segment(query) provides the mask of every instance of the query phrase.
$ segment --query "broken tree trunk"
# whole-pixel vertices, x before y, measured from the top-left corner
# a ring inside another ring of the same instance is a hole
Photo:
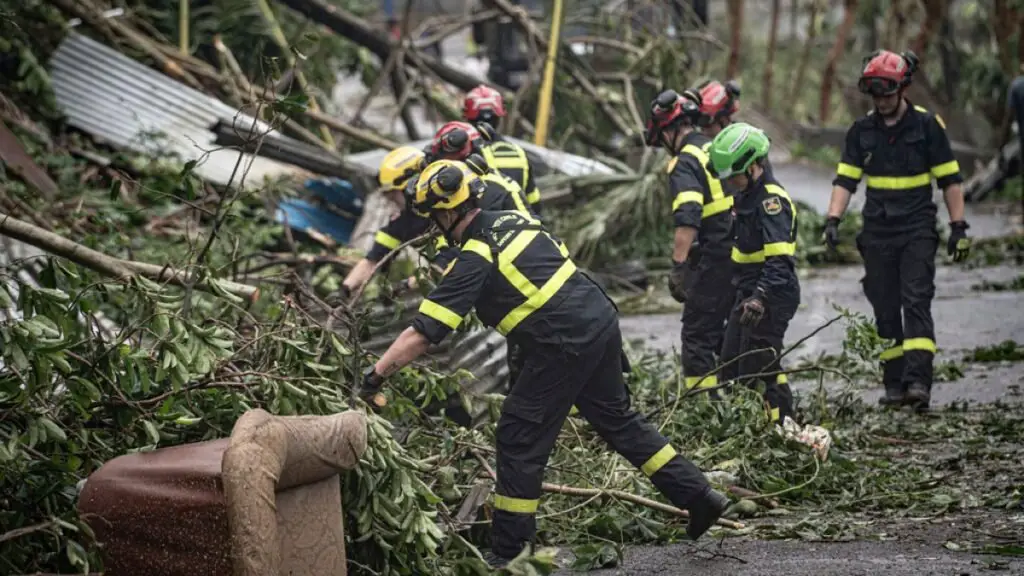
[[[107,255],[67,239],[62,236],[48,231],[0,212],[0,235],[7,236],[111,277],[123,280],[137,274],[158,282],[167,282],[181,286],[188,286],[190,274],[165,266],[121,259]],[[254,286],[218,279],[198,281],[194,287],[212,293],[218,292],[211,284],[216,283],[218,288],[234,295],[253,301],[258,298],[259,289]]]
[[[844,52],[847,39],[856,21],[858,0],[844,0],[844,18],[837,32],[836,37],[827,57],[827,63],[823,75],[821,90],[819,116],[819,121],[823,126],[828,122],[831,110],[831,96],[834,83],[836,67]]]
[[[336,33],[368,49],[380,58],[382,62],[386,62],[392,51],[397,49],[397,45],[390,40],[386,34],[377,30],[368,22],[324,0],[278,0],[283,4],[316,22],[326,26]],[[435,58],[424,54],[420,56],[419,62],[445,81],[463,90],[467,91],[481,84],[491,84],[486,80],[450,67]]]

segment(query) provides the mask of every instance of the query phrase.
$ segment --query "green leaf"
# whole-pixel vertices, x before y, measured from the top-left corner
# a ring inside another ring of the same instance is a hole
[[[160,440],[160,436],[159,431],[157,425],[153,422],[149,420],[143,420],[143,426],[151,444],[155,445],[159,444]]]
[[[122,181],[115,178],[112,183],[110,187],[109,194],[109,198],[111,201],[115,201],[119,198],[122,186]]]

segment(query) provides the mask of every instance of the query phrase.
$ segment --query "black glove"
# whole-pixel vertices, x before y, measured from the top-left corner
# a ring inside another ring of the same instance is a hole
[[[328,295],[325,299],[325,303],[333,307],[337,307],[348,302],[352,296],[351,289],[343,283],[338,290]]]
[[[742,312],[741,316],[739,320],[740,324],[746,326],[755,326],[761,321],[765,313],[764,294],[759,289],[755,294],[742,301],[740,305]]]
[[[966,231],[970,226],[964,221],[955,221],[950,223],[950,233],[947,245],[947,251],[948,255],[953,257],[955,262],[962,262],[969,256],[971,245],[971,239],[967,236]]]
[[[686,301],[685,281],[689,266],[688,262],[673,262],[673,267],[669,277],[669,288],[671,296],[678,302],[683,303]]]
[[[372,363],[364,373],[361,383],[355,392],[357,397],[363,400],[374,409],[383,408],[386,404],[386,399],[381,392],[384,382],[384,377],[376,372],[376,366]]]
[[[840,243],[839,226],[840,222],[840,218],[832,216],[827,218],[822,237],[824,242],[833,250],[837,249]]]

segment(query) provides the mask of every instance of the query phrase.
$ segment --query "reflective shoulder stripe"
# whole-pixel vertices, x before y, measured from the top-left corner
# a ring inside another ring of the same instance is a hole
[[[918,105],[914,105],[914,109],[919,112],[924,113],[928,113],[928,109],[927,109],[922,106]]]
[[[719,180],[713,177],[707,168],[710,161],[707,152],[702,148],[691,144],[684,147],[683,152],[691,155],[699,161],[705,173],[706,181],[708,182],[709,192],[713,201],[717,201],[722,200],[725,196],[724,191]],[[719,210],[717,213],[725,210]],[[707,216],[714,214],[708,214]]]
[[[454,330],[458,328],[463,318],[449,309],[428,299],[424,299],[420,305],[418,311],[423,314],[445,325]]]
[[[398,239],[382,230],[378,230],[375,235],[374,241],[379,244],[391,250],[398,248],[402,244]]]
[[[541,199],[541,195],[539,190],[535,187],[527,196],[527,202],[532,205],[538,203]]]
[[[482,257],[489,262],[493,262],[493,258],[491,248],[485,243],[476,239],[468,239],[463,245],[461,249],[462,251],[466,251],[474,253]]]

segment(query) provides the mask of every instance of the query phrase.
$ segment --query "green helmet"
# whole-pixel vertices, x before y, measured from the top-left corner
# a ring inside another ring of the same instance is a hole
[[[756,160],[766,157],[770,148],[770,141],[763,131],[746,123],[734,123],[722,130],[714,139],[709,150],[710,166],[711,170],[716,177],[722,179],[745,172]]]

